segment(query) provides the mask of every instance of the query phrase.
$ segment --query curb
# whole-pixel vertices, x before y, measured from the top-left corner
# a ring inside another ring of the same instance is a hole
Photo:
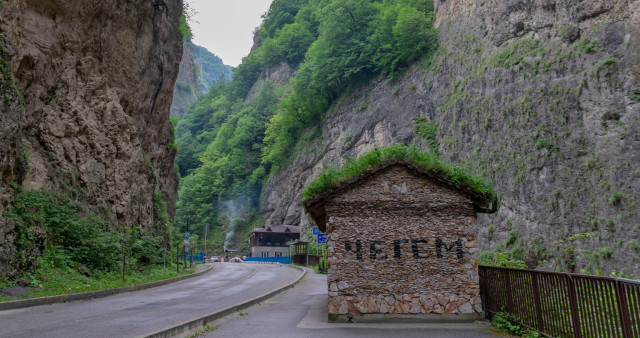
[[[184,280],[200,276],[213,270],[211,265],[207,270],[187,275],[153,282],[110,289],[85,292],[43,297],[21,300],[2,302],[0,302],[0,311],[10,310],[36,306],[74,301],[102,298],[118,294],[142,290],[165,285]]]
[[[292,268],[302,271],[299,277],[292,283],[248,301],[238,304],[229,307],[198,318],[180,323],[171,327],[165,328],[147,335],[141,336],[139,337],[150,338],[161,338],[172,337],[184,332],[202,327],[206,324],[256,304],[268,299],[285,291],[301,281],[306,276],[306,270],[300,267],[289,265],[283,265],[283,267]]]

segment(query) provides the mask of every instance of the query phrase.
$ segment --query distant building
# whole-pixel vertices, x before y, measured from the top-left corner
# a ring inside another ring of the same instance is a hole
[[[334,320],[355,320],[367,317],[380,318],[424,319],[430,316],[452,316],[458,319],[481,319],[482,309],[478,271],[476,260],[478,252],[474,224],[477,212],[496,212],[497,203],[471,189],[458,186],[436,171],[423,169],[410,163],[391,161],[380,165],[328,191],[304,202],[306,209],[322,231],[328,233],[328,296],[328,314]]]
[[[251,257],[275,257],[290,256],[289,246],[286,244],[291,241],[300,240],[300,228],[296,226],[286,225],[280,225],[278,226],[272,226],[264,228],[254,228],[253,231],[249,237],[250,251]]]

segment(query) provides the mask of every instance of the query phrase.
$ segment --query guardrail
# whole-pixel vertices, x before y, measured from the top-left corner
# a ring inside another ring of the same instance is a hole
[[[287,264],[291,264],[291,257],[287,256],[282,256],[280,257],[247,257],[243,260],[249,262],[261,262],[274,263]]]
[[[640,337],[640,282],[617,278],[590,276],[586,275],[511,268],[480,266],[479,271],[485,311],[492,315],[503,311],[516,316],[521,324],[537,331],[546,336],[557,337]]]

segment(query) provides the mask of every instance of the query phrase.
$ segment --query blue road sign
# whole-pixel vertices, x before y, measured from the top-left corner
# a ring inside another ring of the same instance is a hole
[[[318,234],[318,238],[317,243],[320,244],[326,244],[327,242],[327,234]]]
[[[313,227],[312,229],[313,231],[313,235],[316,236],[320,233],[318,228],[317,227]]]

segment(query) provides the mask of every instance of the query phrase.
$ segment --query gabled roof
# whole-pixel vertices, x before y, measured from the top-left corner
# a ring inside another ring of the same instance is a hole
[[[253,233],[282,233],[286,234],[288,233],[295,234],[299,234],[301,229],[297,226],[287,225],[278,225],[276,226],[269,226],[265,228],[255,228],[253,229]]]
[[[474,186],[457,183],[451,180],[446,172],[436,167],[430,168],[416,164],[409,160],[399,160],[390,158],[365,170],[359,175],[338,181],[329,187],[319,191],[313,196],[307,197],[303,202],[304,207],[316,222],[321,231],[326,232],[326,221],[325,200],[337,195],[354,184],[368,177],[370,177],[389,167],[397,165],[402,166],[427,178],[447,185],[465,195],[473,201],[476,212],[485,213],[493,213],[497,211],[498,203],[496,194],[491,189],[489,192],[474,188]]]

